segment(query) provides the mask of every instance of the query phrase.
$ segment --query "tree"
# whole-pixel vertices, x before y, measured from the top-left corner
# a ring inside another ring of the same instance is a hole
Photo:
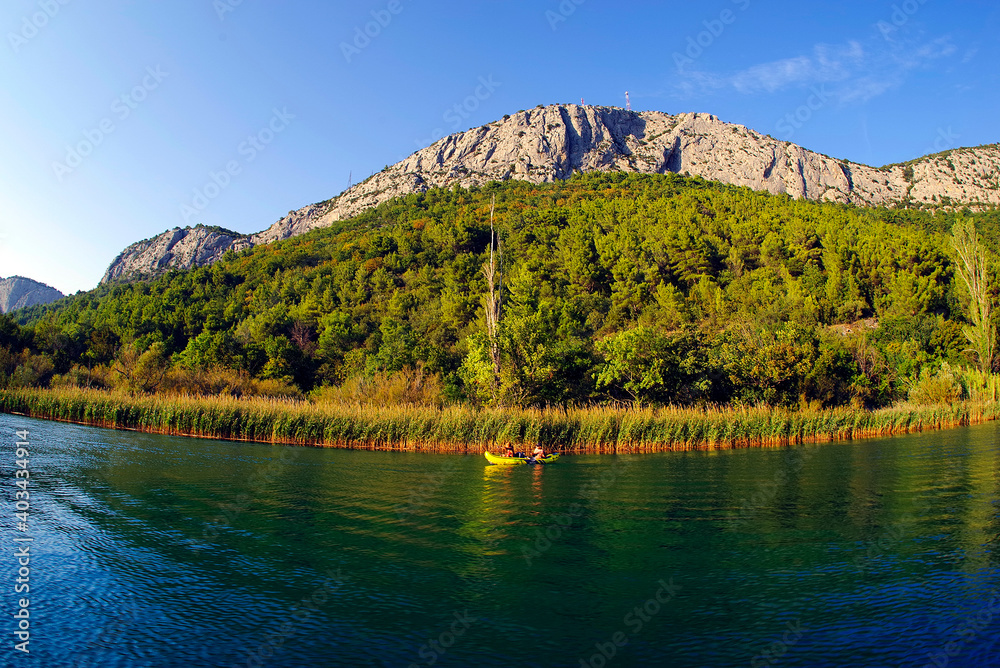
[[[653,330],[646,328],[637,328],[615,334],[597,343],[596,348],[606,359],[597,376],[597,388],[618,385],[632,397],[633,403],[638,404],[647,391],[664,384],[665,360],[662,354],[661,337]]]
[[[963,331],[977,357],[980,369],[984,372],[992,371],[996,344],[996,333],[991,321],[992,298],[986,257],[973,222],[968,219],[959,219],[953,227],[950,241],[954,254],[955,270],[968,293],[969,301],[965,311],[972,326],[966,326]]]
[[[669,336],[647,327],[638,327],[614,334],[597,343],[596,348],[605,360],[598,373],[596,383],[598,387],[619,387],[627,393],[637,405],[646,400],[680,403],[691,403],[706,398],[711,391],[712,383],[704,346],[695,332],[685,331]]]
[[[117,356],[114,365],[114,370],[121,379],[125,388],[131,392],[155,392],[164,378],[168,366],[168,362],[164,345],[160,342],[154,342],[146,351],[142,352],[140,347],[134,343],[122,347]]]
[[[310,356],[316,351],[317,344],[313,340],[313,334],[310,326],[306,323],[300,320],[295,320],[292,325],[290,333],[290,339],[305,355]]]
[[[487,329],[490,348],[490,353],[495,377],[499,379],[501,367],[500,339],[499,334],[503,316],[502,305],[503,276],[502,269],[502,254],[498,237],[495,235],[493,222],[495,207],[495,194],[491,200],[490,221],[490,232],[489,263],[485,264],[482,270],[487,283],[487,293],[484,297]],[[494,245],[497,250],[494,254]]]

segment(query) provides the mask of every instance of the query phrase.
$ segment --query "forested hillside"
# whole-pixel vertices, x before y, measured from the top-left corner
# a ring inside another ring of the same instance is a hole
[[[352,219],[298,237],[227,256],[210,267],[168,274],[149,282],[112,285],[24,311],[0,321],[0,384],[125,385],[133,390],[199,389],[194,379],[215,378],[225,391],[354,392],[399,381],[442,400],[525,406],[619,400],[664,403],[738,402],[789,405],[885,405],[935,381],[946,393],[961,390],[948,368],[979,363],[964,333],[969,296],[954,275],[948,236],[957,219],[973,220],[986,241],[997,239],[998,214],[872,209],[798,200],[676,175],[584,174],[553,184],[492,183],[480,189],[434,190],[393,200]],[[491,201],[494,197],[503,281],[502,315],[496,341],[500,369],[495,368],[484,314],[485,264],[489,261]]]

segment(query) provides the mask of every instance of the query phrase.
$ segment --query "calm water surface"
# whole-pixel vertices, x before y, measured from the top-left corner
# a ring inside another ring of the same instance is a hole
[[[15,427],[31,430],[31,658],[13,650],[13,622],[7,618],[0,664],[46,666],[568,666],[995,666],[1000,664],[1000,431],[996,424],[909,437],[783,449],[615,457],[574,456],[549,467],[497,469],[478,457],[361,452],[240,444],[119,432],[0,415],[5,493],[2,564],[4,616],[15,611],[13,484]]]

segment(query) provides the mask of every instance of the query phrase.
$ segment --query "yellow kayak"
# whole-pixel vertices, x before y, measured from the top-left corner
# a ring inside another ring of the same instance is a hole
[[[524,465],[528,463],[528,458],[520,457],[504,457],[493,454],[487,451],[484,454],[487,460],[492,464],[503,466],[511,466]],[[553,453],[539,459],[536,463],[540,463],[545,464],[555,462],[559,457],[559,453]]]

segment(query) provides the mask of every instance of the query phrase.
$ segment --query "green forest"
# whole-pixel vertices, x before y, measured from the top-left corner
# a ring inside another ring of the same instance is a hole
[[[542,186],[513,181],[472,188],[439,189],[398,198],[334,226],[236,254],[205,268],[171,272],[147,281],[113,284],[0,318],[0,386],[124,388],[128,392],[292,396],[343,402],[536,407],[616,405],[767,405],[786,408],[883,407],[901,400],[948,401],[968,396],[990,379],[994,358],[998,212],[888,210],[803,201],[676,175],[589,174]]]

